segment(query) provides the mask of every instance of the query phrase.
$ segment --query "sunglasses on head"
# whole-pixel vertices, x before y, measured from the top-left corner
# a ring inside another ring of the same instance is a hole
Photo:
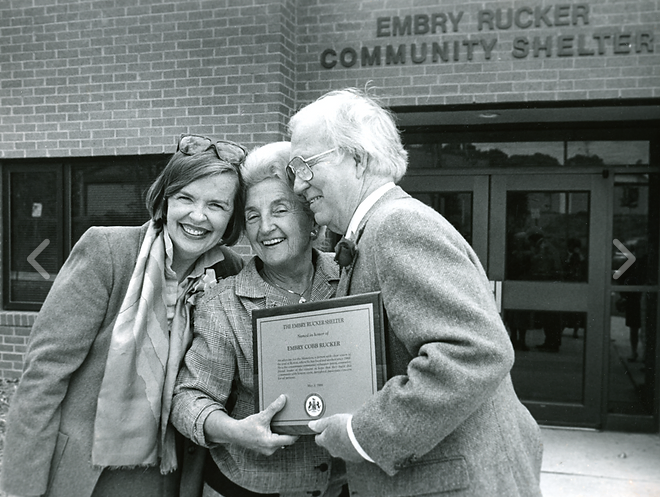
[[[300,156],[296,156],[291,159],[287,165],[286,170],[287,178],[291,186],[293,186],[295,182],[295,178],[297,177],[303,181],[310,181],[313,177],[313,172],[311,167],[316,165],[309,162],[316,161],[322,157],[331,153],[337,150],[337,148],[332,148],[332,149],[322,152],[306,159]]]
[[[236,166],[240,166],[246,158],[247,154],[246,150],[240,145],[234,142],[222,140],[213,142],[210,138],[196,135],[181,134],[177,144],[177,151],[190,156],[207,151],[210,147],[214,149],[219,159],[223,161]]]

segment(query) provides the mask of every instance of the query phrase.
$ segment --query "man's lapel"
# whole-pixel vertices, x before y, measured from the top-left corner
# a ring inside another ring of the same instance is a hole
[[[339,297],[350,295],[351,282],[354,268],[360,256],[360,251],[359,242],[367,224],[369,219],[376,210],[384,203],[393,199],[410,197],[398,186],[386,192],[369,210],[359,224],[354,241],[356,246],[356,254],[352,264],[341,268],[340,273],[340,279],[336,296]]]
[[[353,264],[349,265],[340,269],[340,278],[337,289],[336,297],[342,297],[348,295],[350,287],[350,282],[352,277],[353,269]]]

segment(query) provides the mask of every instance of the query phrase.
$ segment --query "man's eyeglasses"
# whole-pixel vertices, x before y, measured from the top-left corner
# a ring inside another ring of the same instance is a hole
[[[189,156],[204,152],[210,148],[214,149],[219,159],[223,161],[236,166],[240,166],[246,158],[247,154],[246,150],[240,145],[234,142],[221,140],[214,142],[209,138],[197,135],[191,135],[181,134],[177,146],[177,151],[181,151],[184,154]]]
[[[336,151],[336,147],[305,159],[300,156],[296,156],[291,159],[287,165],[286,172],[289,183],[293,186],[296,176],[303,181],[310,181],[313,177],[313,172],[311,168],[314,165],[309,162],[316,161],[322,157]]]

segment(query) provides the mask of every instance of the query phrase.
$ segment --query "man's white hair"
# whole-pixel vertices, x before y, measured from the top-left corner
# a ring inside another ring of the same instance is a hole
[[[405,174],[407,167],[407,153],[403,147],[392,113],[381,105],[376,99],[357,89],[349,88],[329,92],[296,113],[289,122],[289,131],[293,135],[298,127],[307,125],[312,121],[320,117],[323,129],[315,130],[325,137],[329,147],[335,147],[347,154],[355,156],[366,162],[366,170],[368,174],[390,179],[397,183]]]

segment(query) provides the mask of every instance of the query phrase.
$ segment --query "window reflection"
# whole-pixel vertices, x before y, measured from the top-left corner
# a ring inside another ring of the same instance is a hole
[[[471,192],[433,192],[431,193],[421,192],[411,193],[411,195],[437,211],[445,217],[472,246],[472,205],[473,197]]]
[[[58,219],[57,206],[58,176],[56,172],[13,172],[9,173],[10,193],[10,260],[9,271],[10,275],[9,290],[9,297],[12,302],[29,302],[42,301],[52,285],[54,277],[58,270],[57,261]],[[42,247],[39,257],[38,263],[50,276],[46,279],[30,262],[30,255],[40,246]]]
[[[563,165],[564,149],[564,142],[511,142],[509,143],[475,143],[474,146],[480,153],[489,157],[491,161],[490,167],[554,167]]]
[[[72,215],[72,243],[76,242],[90,226],[138,226],[150,219],[145,204],[145,193],[163,167],[163,163],[146,162],[143,164],[104,164],[96,166],[73,166],[71,187],[72,193],[71,203]]]
[[[438,155],[436,150],[438,145],[434,143],[416,143],[406,146],[408,154],[409,169],[433,169],[439,167],[437,160]]]
[[[504,312],[504,319],[516,352],[516,358],[512,371],[512,377],[517,392],[522,400],[575,403],[583,403],[584,358],[586,334],[586,313],[576,312],[544,311],[507,309]]]
[[[520,142],[498,143],[475,143],[453,142],[451,143],[416,143],[407,145],[410,168],[415,169],[441,168],[445,169],[480,168],[535,167],[554,167],[562,165],[564,154],[564,142]]]
[[[422,137],[423,142],[405,144],[409,154],[409,168],[414,169],[441,169],[536,167],[573,167],[650,166],[650,144],[649,140],[629,141],[590,141],[484,142],[449,142],[433,141],[433,135]]]
[[[648,141],[576,141],[574,142],[567,142],[567,165],[578,166],[596,166],[635,165],[648,166],[650,149]]]
[[[509,280],[587,282],[588,273],[589,192],[507,192],[507,213],[506,234],[507,238],[505,278]]]
[[[616,174],[613,201],[613,238],[618,240],[635,256],[636,260],[615,284],[632,285],[648,285],[657,283],[658,237],[658,175],[652,174]],[[613,245],[612,260],[612,274],[616,271],[629,259]]]
[[[638,415],[649,415],[653,414],[654,396],[657,366],[655,362],[655,352],[657,344],[657,293],[631,292],[612,292],[610,327],[608,412],[617,414]]]

